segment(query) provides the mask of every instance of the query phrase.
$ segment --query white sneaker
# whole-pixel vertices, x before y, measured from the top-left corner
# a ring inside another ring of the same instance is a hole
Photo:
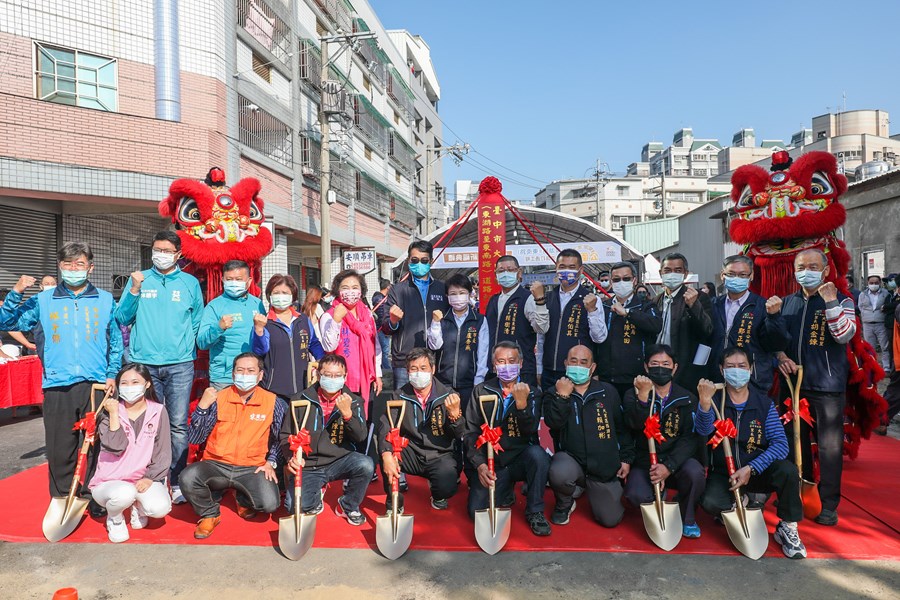
[[[782,545],[783,552],[788,558],[795,559],[801,559],[806,558],[807,554],[806,549],[799,536],[796,523],[789,523],[780,520],[773,535],[776,542]]]
[[[132,529],[137,530],[145,528],[148,524],[148,518],[140,509],[137,503],[132,505],[130,517],[130,524]]]
[[[130,538],[128,528],[123,517],[121,516],[117,519],[107,518],[106,524],[108,531],[108,537],[110,542],[117,543],[125,542]]]
[[[172,504],[183,504],[187,502],[186,498],[185,498],[180,489],[180,486],[172,486],[171,490],[172,500]]]

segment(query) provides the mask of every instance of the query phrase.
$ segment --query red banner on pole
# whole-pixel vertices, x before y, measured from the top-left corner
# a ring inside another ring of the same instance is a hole
[[[478,211],[479,285],[479,305],[482,315],[486,312],[487,304],[493,295],[501,291],[495,275],[495,264],[498,259],[506,254],[506,247],[505,202],[501,194],[502,186],[495,177],[487,177],[479,185]]]

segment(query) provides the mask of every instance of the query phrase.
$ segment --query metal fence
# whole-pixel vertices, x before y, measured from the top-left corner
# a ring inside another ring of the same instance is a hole
[[[293,165],[293,157],[292,134],[290,127],[242,96],[239,96],[239,120],[240,142],[244,145],[263,154],[269,158],[291,169]]]
[[[236,0],[237,24],[258,41],[277,58],[286,64],[290,54],[290,28],[271,8],[264,0]]]

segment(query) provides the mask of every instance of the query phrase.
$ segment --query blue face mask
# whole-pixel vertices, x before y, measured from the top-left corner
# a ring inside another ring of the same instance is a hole
[[[325,376],[319,378],[319,383],[322,389],[329,393],[335,393],[343,389],[346,379],[345,377],[323,377]]]
[[[724,368],[724,377],[727,384],[737,389],[741,389],[748,385],[751,378],[751,371],[741,368]]]
[[[61,277],[64,283],[70,286],[77,287],[82,285],[86,282],[88,275],[87,271],[71,270],[61,269]]]
[[[733,293],[743,293],[748,289],[750,281],[749,279],[740,277],[730,277],[726,276],[724,285],[727,291]]]
[[[416,263],[410,263],[409,268],[410,272],[417,278],[424,278],[429,274],[431,266],[430,264]]]
[[[226,280],[223,284],[224,293],[233,298],[238,298],[247,292],[247,283],[244,281]]]
[[[497,280],[500,286],[504,288],[510,288],[514,286],[518,283],[518,272],[502,272],[497,275]]]
[[[823,277],[823,272],[819,271],[806,270],[795,272],[795,279],[803,288],[814,288],[821,284]]]
[[[570,365],[566,367],[566,377],[571,380],[574,384],[579,385],[586,383],[590,378],[590,369],[587,367]]]
[[[249,374],[237,374],[233,376],[234,384],[240,391],[247,392],[253,389],[257,385],[258,381],[257,375]]]
[[[557,276],[560,282],[561,283],[570,286],[574,284],[578,281],[578,270],[561,269],[557,271]]]

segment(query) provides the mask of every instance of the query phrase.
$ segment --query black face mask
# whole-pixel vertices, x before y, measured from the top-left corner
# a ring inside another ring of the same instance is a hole
[[[647,293],[645,292],[638,292],[636,295],[638,299],[642,301],[646,301],[649,297]]]
[[[673,368],[658,366],[648,367],[648,378],[655,384],[660,386],[665,385],[672,381],[673,377]]]

